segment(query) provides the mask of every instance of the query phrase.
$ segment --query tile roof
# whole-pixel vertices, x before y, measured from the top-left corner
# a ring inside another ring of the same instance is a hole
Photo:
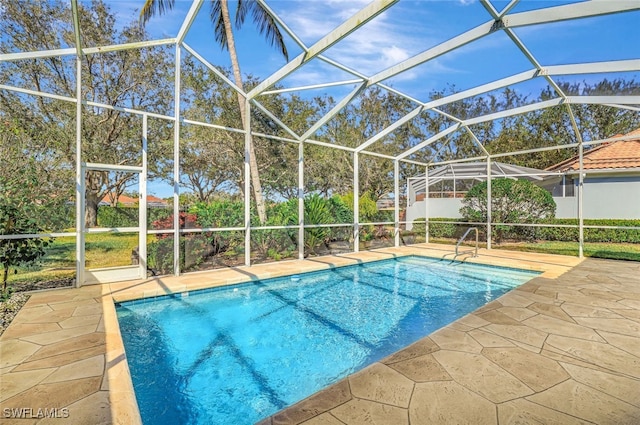
[[[118,203],[127,206],[138,204],[139,200],[137,197],[135,198],[122,194],[118,198]],[[152,195],[147,195],[147,202],[149,203],[167,205],[169,204],[166,201],[160,198],[156,197]],[[110,193],[107,193],[100,202],[111,204],[114,194]]]
[[[585,152],[583,158],[583,169],[588,170],[611,169],[617,169],[640,168],[640,128],[624,135],[619,134],[613,137],[632,136],[639,136],[634,140],[630,140],[610,142],[606,142]],[[575,156],[546,169],[552,171],[564,171],[579,170],[579,157]]]

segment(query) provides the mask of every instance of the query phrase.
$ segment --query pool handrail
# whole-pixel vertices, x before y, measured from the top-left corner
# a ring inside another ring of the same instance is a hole
[[[478,255],[478,244],[479,242],[478,231],[477,227],[469,227],[464,234],[458,241],[455,248],[455,256],[457,257],[459,254],[459,247],[464,240],[471,231],[474,230],[475,232],[475,252],[473,256],[473,257],[477,257]],[[463,251],[463,253],[473,252],[473,250],[469,251]]]

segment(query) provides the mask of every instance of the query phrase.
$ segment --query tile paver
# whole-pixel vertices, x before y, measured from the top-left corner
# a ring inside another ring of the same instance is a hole
[[[514,252],[481,250],[479,257],[467,261],[544,271],[544,274],[435,333],[261,422],[266,425],[283,424],[331,425],[350,424],[441,424],[458,423],[485,424],[534,423],[557,424],[640,424],[640,263],[590,259],[580,262],[577,258]],[[0,339],[0,413],[5,408],[68,408],[68,419],[2,419],[2,424],[137,424],[140,420],[114,307],[114,299],[118,301],[222,285],[254,279],[291,274],[407,254],[451,257],[452,246],[423,245],[273,264],[106,285],[34,293]]]

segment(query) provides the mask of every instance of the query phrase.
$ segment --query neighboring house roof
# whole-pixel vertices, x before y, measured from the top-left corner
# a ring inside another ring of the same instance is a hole
[[[583,157],[583,170],[619,170],[635,168],[640,168],[640,128],[624,135],[617,135],[613,137],[638,136],[637,140],[629,140],[610,142],[604,142],[600,145],[584,152]],[[548,168],[547,170],[567,172],[568,171],[576,171],[580,169],[579,164],[579,156],[575,156]]]
[[[140,200],[136,197],[131,197],[123,194],[118,197],[118,203],[124,206],[132,206],[136,205]],[[164,200],[160,198],[156,197],[152,195],[147,195],[147,206],[168,206],[168,203]],[[111,205],[114,195],[114,194],[108,192],[103,198],[99,204],[106,205]]]
[[[147,198],[147,205],[150,206],[160,206],[165,207],[169,205],[168,202],[162,199],[152,195],[148,195]]]

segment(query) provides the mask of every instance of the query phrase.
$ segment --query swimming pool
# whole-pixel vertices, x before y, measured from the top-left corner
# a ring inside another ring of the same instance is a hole
[[[176,295],[121,303],[116,307],[140,412],[145,424],[252,424],[427,335],[537,275],[533,272],[412,256],[316,272]]]

